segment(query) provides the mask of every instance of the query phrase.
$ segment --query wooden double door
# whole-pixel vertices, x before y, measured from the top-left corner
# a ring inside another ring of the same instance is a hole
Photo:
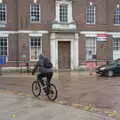
[[[58,65],[59,69],[70,69],[71,67],[71,57],[70,48],[71,48],[70,45],[71,47],[70,43],[71,45],[70,41],[59,41],[58,44]]]

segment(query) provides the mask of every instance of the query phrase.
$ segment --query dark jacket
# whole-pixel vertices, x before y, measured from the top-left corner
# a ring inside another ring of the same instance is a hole
[[[32,72],[33,75],[37,70],[42,73],[52,72],[52,68],[48,68],[44,67],[44,62],[46,58],[45,56],[41,55],[40,54],[39,59],[36,64]]]

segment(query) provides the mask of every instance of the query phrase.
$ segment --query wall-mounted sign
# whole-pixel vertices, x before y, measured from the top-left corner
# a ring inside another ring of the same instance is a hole
[[[111,36],[108,34],[97,34],[97,41],[102,41],[100,42],[104,41],[102,42],[107,41],[108,36]]]

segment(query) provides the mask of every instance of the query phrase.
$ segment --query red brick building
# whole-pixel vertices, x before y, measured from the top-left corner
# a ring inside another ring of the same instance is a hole
[[[50,57],[53,63],[55,69],[78,69],[81,63],[85,61],[105,60],[110,59],[116,59],[120,57],[120,0],[0,0],[0,56],[7,56],[7,64],[4,66],[11,67],[19,67],[23,61],[28,61],[31,63],[36,62],[37,58],[41,52]],[[109,35],[106,40],[101,42],[97,41],[98,34],[104,34]]]

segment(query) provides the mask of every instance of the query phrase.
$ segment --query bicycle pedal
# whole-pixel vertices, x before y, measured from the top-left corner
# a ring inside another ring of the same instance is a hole
[[[45,89],[47,90],[45,92],[47,96],[49,94],[49,90]]]
[[[44,87],[43,90],[46,91],[47,89],[48,88]]]

